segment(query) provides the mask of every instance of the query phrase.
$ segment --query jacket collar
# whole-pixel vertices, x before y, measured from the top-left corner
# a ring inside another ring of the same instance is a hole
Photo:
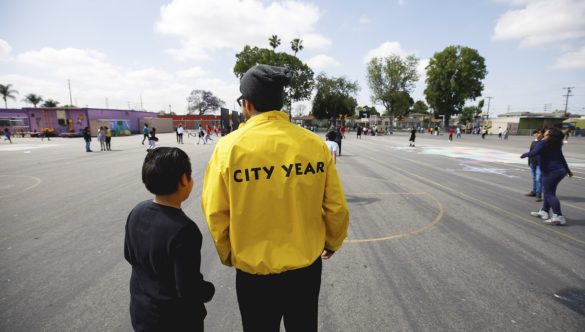
[[[283,120],[288,122],[288,115],[281,111],[276,110],[272,111],[262,112],[257,114],[246,121],[246,125],[252,125],[260,122],[267,121]]]

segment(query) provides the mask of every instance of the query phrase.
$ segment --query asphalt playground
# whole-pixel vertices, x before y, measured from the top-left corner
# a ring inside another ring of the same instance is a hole
[[[528,214],[541,206],[531,198],[523,195],[531,189],[531,172],[519,155],[528,149],[531,137],[510,136],[509,140],[471,135],[449,142],[446,135],[418,134],[416,148],[409,148],[407,133],[358,139],[351,131],[343,142],[338,166],[351,212],[349,236],[341,250],[323,264],[319,325],[321,331],[585,331],[585,138],[572,137],[563,149],[575,177],[562,180],[558,192],[563,212],[568,221],[566,226],[548,226]],[[94,137],[92,154],[85,152],[82,138],[54,138],[49,141],[36,138],[13,138],[14,144],[0,143],[0,331],[132,331],[128,312],[130,267],[123,257],[124,226],[129,211],[140,201],[152,198],[141,182],[141,166],[146,152],[140,136],[113,137],[112,151],[100,152]],[[188,153],[193,164],[194,190],[183,208],[205,235],[202,251],[202,274],[217,287],[214,299],[207,304],[206,331],[242,331],[235,290],[235,271],[220,264],[201,213],[200,202],[202,177],[215,142],[203,145],[190,138],[180,147]],[[174,134],[161,134],[158,146],[178,146]]]

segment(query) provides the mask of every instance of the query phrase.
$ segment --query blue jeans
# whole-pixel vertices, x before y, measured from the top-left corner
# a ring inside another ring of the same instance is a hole
[[[556,191],[557,187],[560,182],[567,174],[566,169],[557,169],[545,173],[544,171],[542,174],[543,196],[543,205],[542,210],[548,212],[552,208],[554,214],[562,215],[560,207],[560,202],[556,195]]]
[[[86,152],[90,152],[91,151],[90,144],[91,142],[89,141],[87,141],[85,142],[86,146]]]
[[[538,164],[530,164],[531,172],[532,172],[533,186],[532,192],[533,192],[538,196],[540,196],[542,192],[542,178],[541,180],[542,175],[541,170]]]

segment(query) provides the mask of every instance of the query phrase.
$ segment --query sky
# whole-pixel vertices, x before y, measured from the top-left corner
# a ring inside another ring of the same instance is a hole
[[[359,105],[373,105],[366,75],[368,59],[395,54],[403,56],[413,54],[420,59],[419,67],[420,79],[412,93],[414,100],[424,100],[425,67],[432,56],[451,44],[474,48],[484,57],[488,73],[484,81],[483,97],[492,97],[489,103],[491,116],[508,112],[542,112],[546,110],[565,109],[565,87],[573,87],[568,108],[571,113],[585,114],[585,0],[428,0],[342,1],[328,0],[304,1],[218,0],[86,0],[18,1],[0,0],[0,84],[10,84],[18,93],[16,100],[9,100],[8,108],[30,107],[22,99],[31,92],[69,105],[69,81],[73,105],[84,107],[170,111],[185,115],[189,93],[194,89],[208,90],[223,100],[227,108],[238,109],[235,101],[239,96],[239,81],[233,72],[235,56],[246,45],[270,48],[268,38],[276,33],[283,43],[275,50],[292,54],[289,41],[300,37],[305,48],[296,55],[316,72],[355,81],[361,86],[356,96]],[[310,101],[293,104],[293,112],[310,112]]]

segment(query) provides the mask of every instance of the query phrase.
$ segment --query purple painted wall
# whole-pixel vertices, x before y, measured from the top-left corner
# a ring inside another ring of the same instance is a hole
[[[12,117],[28,117],[26,111],[22,109],[2,109],[4,108],[0,109],[0,116],[1,118]]]
[[[157,113],[126,110],[92,109],[93,108],[24,108],[20,111],[28,115],[30,126],[30,131],[40,131],[44,128],[53,128],[53,132],[56,136],[62,133],[77,133],[84,128],[89,125],[91,120],[129,120],[130,128],[133,133],[139,133],[141,129],[140,126],[140,120],[144,118],[155,118],[159,115]]]
[[[26,111],[21,109],[0,109],[0,130],[3,130],[4,128],[8,128],[14,133],[24,131],[29,131],[29,119],[28,115]]]
[[[72,108],[23,108],[28,114],[30,121],[30,128],[32,132],[38,131],[39,132],[47,128],[53,128],[53,134],[58,135],[62,133],[76,133],[83,128],[88,125],[87,114],[86,109]],[[62,117],[58,119],[58,114],[62,115]]]

